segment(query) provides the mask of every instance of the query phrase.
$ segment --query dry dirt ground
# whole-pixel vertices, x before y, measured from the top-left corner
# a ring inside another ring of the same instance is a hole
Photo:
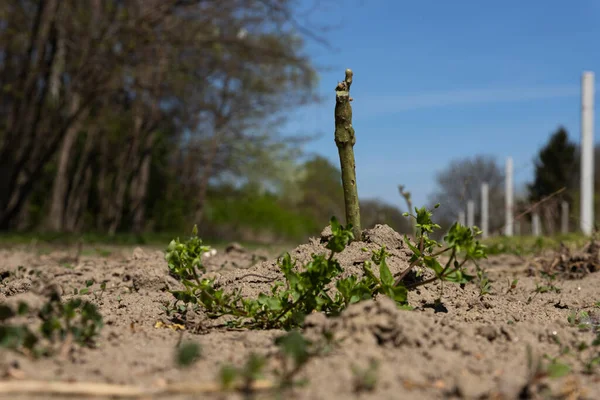
[[[298,376],[308,380],[307,385],[288,390],[281,398],[316,399],[500,399],[535,398],[600,399],[600,365],[595,368],[592,360],[599,355],[598,347],[589,346],[597,335],[600,294],[600,273],[589,273],[578,279],[562,279],[549,283],[539,274],[531,276],[531,260],[510,256],[493,256],[483,263],[492,281],[491,293],[481,296],[477,283],[461,287],[444,283],[441,304],[434,301],[440,296],[440,284],[424,286],[408,294],[413,311],[400,310],[387,297],[350,306],[340,317],[328,319],[318,313],[309,316],[303,329],[304,336],[317,340],[323,332],[330,332],[334,344],[327,353],[312,358]],[[180,284],[169,276],[163,252],[156,249],[139,248],[116,251],[111,254],[85,252],[76,260],[71,260],[74,250],[57,250],[45,255],[24,247],[0,250],[0,302],[12,305],[24,299],[34,310],[42,305],[48,285],[57,285],[66,301],[89,280],[95,280],[90,293],[82,296],[98,305],[105,324],[95,348],[73,348],[59,356],[34,361],[22,355],[0,348],[0,385],[33,380],[125,384],[148,390],[175,386],[197,390],[199,386],[218,382],[219,368],[225,363],[241,366],[252,352],[268,356],[266,380],[271,378],[269,371],[277,368],[275,340],[283,331],[227,330],[200,313],[182,330],[174,329],[161,306],[174,300],[169,291]],[[226,288],[241,288],[245,295],[253,296],[269,290],[273,280],[282,279],[273,255],[256,254],[234,246],[206,260],[212,275]],[[393,274],[406,269],[409,253],[400,235],[383,225],[366,231],[365,241],[352,243],[338,258],[347,273],[361,274],[361,264],[370,256],[363,249],[375,250],[385,244],[391,254],[387,262]],[[174,361],[176,345],[193,340],[202,346],[202,356],[188,368],[178,367]],[[300,261],[307,261],[312,253],[323,253],[327,234],[289,252]],[[239,393],[157,395],[156,398],[243,398]],[[48,394],[0,393],[0,398],[16,399],[51,398]],[[569,321],[569,314],[587,311],[586,330]],[[557,370],[556,362],[570,366],[570,372],[558,378],[547,374]],[[552,286],[560,289],[536,292],[536,287]],[[272,393],[258,393],[257,398],[274,398]],[[106,289],[101,293],[98,282],[106,281]],[[373,377],[371,391],[365,384]],[[68,398],[90,398],[83,394]],[[515,277],[519,283],[510,287]]]

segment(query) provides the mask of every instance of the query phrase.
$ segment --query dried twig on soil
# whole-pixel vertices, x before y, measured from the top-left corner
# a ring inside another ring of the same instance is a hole
[[[357,240],[361,240],[361,231],[359,201],[356,181],[355,160],[353,148],[356,142],[355,132],[352,125],[352,108],[350,103],[353,99],[350,96],[350,87],[352,83],[353,73],[351,69],[346,69],[345,74],[345,80],[339,83],[336,87],[335,126],[335,140],[339,154],[341,167],[347,225],[351,224],[354,237]]]
[[[536,275],[540,272],[550,275],[558,275],[564,279],[580,279],[589,274],[600,270],[600,242],[592,241],[581,251],[572,253],[570,249],[561,243],[560,249],[548,257],[537,257],[530,261],[527,269],[530,276]]]
[[[155,388],[144,388],[132,385],[123,385],[89,382],[67,382],[24,380],[15,380],[11,381],[0,382],[0,394],[34,394],[57,395],[72,395],[104,397],[137,398],[143,396],[147,396],[185,394],[202,394],[222,392],[222,387],[216,383],[204,383],[200,384],[184,383],[177,383]],[[275,384],[270,381],[264,380],[256,380],[251,385],[251,390],[269,390],[275,388]],[[246,385],[233,388],[237,390],[247,390]]]

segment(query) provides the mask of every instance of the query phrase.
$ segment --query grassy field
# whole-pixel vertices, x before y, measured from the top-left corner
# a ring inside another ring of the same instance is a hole
[[[499,236],[486,239],[482,241],[488,248],[488,254],[492,255],[497,254],[531,255],[546,250],[558,249],[562,243],[570,248],[580,248],[590,241],[590,238],[578,233],[573,234],[550,236],[512,236],[514,237]]]
[[[164,250],[172,239],[179,237],[183,239],[189,236],[189,233],[174,232],[170,233],[164,232],[160,233],[150,233],[139,235],[128,233],[119,233],[112,236],[106,234],[88,233],[79,234],[51,233],[0,233],[0,248],[21,248],[25,247],[34,251],[38,254],[46,254],[61,248],[72,248],[81,243],[82,248],[81,255],[106,257],[114,253],[123,251],[136,246],[160,250]],[[268,244],[257,242],[243,241],[238,243],[248,250],[252,251],[262,249],[274,254],[294,248],[298,243],[284,243]],[[203,242],[221,252],[224,248],[232,242],[223,240],[213,240],[208,239]]]
[[[96,233],[71,234],[65,233],[0,233],[0,247],[25,246],[43,247],[48,246],[72,246],[81,242],[84,247],[121,246],[143,246],[161,248],[166,247],[171,240],[177,237],[183,238],[189,236],[189,233],[173,232],[139,234],[127,233],[118,233],[112,236],[106,234]],[[551,236],[515,236],[511,237],[499,236],[489,238],[481,241],[488,246],[490,255],[497,254],[509,254],[522,255],[535,254],[544,250],[560,248],[561,242],[570,247],[581,247],[591,239],[579,233],[572,234]],[[272,245],[256,242],[246,241],[239,244],[249,249],[277,247],[293,247],[296,243],[288,243]],[[205,239],[205,243],[217,249],[221,249],[228,245],[231,241]]]

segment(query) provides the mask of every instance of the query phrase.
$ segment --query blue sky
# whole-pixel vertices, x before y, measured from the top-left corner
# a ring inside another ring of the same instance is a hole
[[[322,137],[306,146],[306,150],[324,155],[337,164],[339,160],[333,138],[334,86],[343,78],[345,68],[353,68],[353,122],[357,134],[356,155],[358,187],[361,198],[378,198],[404,207],[397,191],[397,184],[404,184],[412,192],[415,205],[424,205],[435,188],[434,175],[454,159],[479,154],[494,154],[503,165],[507,155],[514,158],[516,185],[532,179],[534,155],[559,125],[564,125],[578,144],[580,132],[580,84],[582,71],[594,71],[600,81],[600,1],[580,0],[569,2],[553,0],[456,1],[430,0],[411,1],[399,0],[326,0],[313,13],[311,19],[316,24],[328,23],[334,27],[326,36],[333,49],[314,43],[309,44],[309,53],[315,63],[326,68],[321,74],[319,92],[327,98],[324,104],[305,108],[293,117],[291,129],[321,133]]]

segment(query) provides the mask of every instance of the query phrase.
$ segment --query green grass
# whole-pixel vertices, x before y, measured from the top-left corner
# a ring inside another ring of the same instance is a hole
[[[38,254],[46,254],[59,247],[74,247],[81,241],[83,248],[81,254],[85,256],[96,256],[106,257],[110,256],[115,248],[139,246],[156,248],[161,250],[175,237],[179,237],[183,240],[191,235],[187,233],[150,233],[139,235],[128,233],[118,233],[113,236],[89,232],[80,234],[32,232],[20,233],[0,233],[0,248],[5,248],[27,246],[36,247]],[[237,242],[248,250],[254,251],[262,248],[272,253],[278,253],[295,247],[298,243],[289,242],[285,243],[269,244],[255,242],[242,241]],[[208,240],[203,242],[221,252],[232,241],[220,240]]]
[[[515,236],[511,237],[501,236],[486,239],[481,242],[488,247],[488,255],[504,254],[527,255],[537,254],[545,250],[555,250],[559,248],[561,243],[563,243],[570,248],[580,248],[590,241],[590,238],[578,233],[571,233],[573,234],[550,236]]]
[[[173,237],[174,233],[154,233],[138,235],[130,233],[119,233],[112,236],[106,234],[89,232],[80,234],[40,232],[34,232],[16,233],[13,232],[9,233],[0,233],[0,245],[24,245],[39,244],[62,245],[73,245],[79,243],[80,239],[84,245],[143,245],[158,245],[163,246]]]

